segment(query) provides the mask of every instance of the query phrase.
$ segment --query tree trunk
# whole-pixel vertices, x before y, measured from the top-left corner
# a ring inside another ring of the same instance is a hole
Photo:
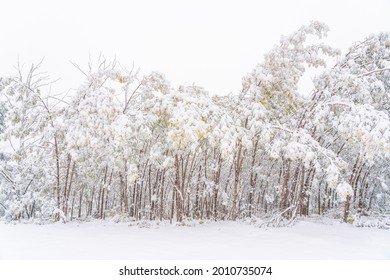
[[[283,211],[287,209],[288,195],[289,195],[288,190],[288,184],[290,173],[290,169],[291,161],[289,160],[287,160],[283,178],[282,195],[281,206],[281,210]]]
[[[351,195],[347,195],[346,200],[344,206],[344,218],[343,220],[346,224],[348,221],[348,220],[350,205]]]
[[[238,150],[235,162],[234,163],[234,180],[233,195],[232,214],[232,220],[235,221],[238,215],[237,202],[238,204],[238,192],[240,175],[241,171],[242,161],[242,146],[240,143]]]

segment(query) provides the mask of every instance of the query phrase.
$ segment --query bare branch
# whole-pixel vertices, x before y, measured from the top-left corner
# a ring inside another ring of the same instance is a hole
[[[367,76],[372,74],[375,73],[386,71],[389,71],[390,69],[390,68],[385,68],[381,69],[377,69],[363,74],[359,75],[359,77]]]
[[[89,76],[81,69],[81,67],[74,62],[70,61],[71,64],[78,70],[87,77]]]

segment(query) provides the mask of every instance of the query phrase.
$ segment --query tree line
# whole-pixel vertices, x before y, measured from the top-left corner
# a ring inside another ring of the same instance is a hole
[[[25,73],[20,66],[16,75],[0,78],[0,139],[9,146],[0,153],[0,216],[7,220],[38,219],[53,221],[93,218],[104,219],[116,216],[150,220],[166,220],[182,222],[192,219],[232,220],[265,217],[272,223],[294,220],[298,216],[330,214],[347,222],[356,215],[371,215],[375,213],[388,213],[390,209],[389,171],[390,139],[389,93],[390,85],[390,37],[388,33],[373,35],[353,44],[345,55],[322,42],[329,28],[322,23],[313,22],[289,36],[284,37],[242,81],[240,93],[214,97],[201,87],[193,85],[173,88],[163,74],[155,72],[141,77],[134,67],[128,70],[115,61],[108,62],[102,57],[85,69],[75,65],[86,80],[69,98],[50,92],[50,80],[40,73],[41,64],[32,67]],[[299,81],[309,67],[324,67],[322,73],[313,79],[314,87],[308,98],[299,91]],[[336,57],[334,65],[326,67],[327,57]]]

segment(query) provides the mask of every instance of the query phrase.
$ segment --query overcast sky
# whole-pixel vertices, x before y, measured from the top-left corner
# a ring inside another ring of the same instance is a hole
[[[370,34],[390,30],[390,0],[350,1],[252,1],[248,0],[226,1],[198,0],[194,1],[176,0],[145,0],[133,1],[129,0],[89,1],[74,0],[61,1],[45,0],[23,1],[14,0],[1,3],[0,24],[0,76],[6,76],[14,73],[13,67],[17,64],[18,59],[27,65],[44,58],[43,70],[47,71],[53,79],[62,77],[53,89],[57,91],[75,87],[83,79],[82,74],[71,65],[70,60],[84,67],[90,58],[96,60],[100,52],[108,59],[116,58],[123,65],[130,67],[133,63],[145,73],[156,70],[164,73],[174,86],[181,84],[191,85],[193,83],[205,87],[211,94],[223,94],[239,91],[242,77],[261,61],[263,56],[279,39],[281,35],[287,35],[312,20],[321,20],[331,28],[327,42],[344,50],[354,41],[359,40]]]

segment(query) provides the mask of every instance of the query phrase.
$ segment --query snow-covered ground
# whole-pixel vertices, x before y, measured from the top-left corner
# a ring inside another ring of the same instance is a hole
[[[184,226],[174,226],[167,224],[153,224],[149,227],[129,226],[129,223],[117,223],[100,221],[77,223],[40,225],[28,224],[8,224],[0,223],[0,259],[390,259],[390,230],[371,228],[358,228],[348,224],[342,224],[337,221],[330,221],[307,220],[298,222],[294,227],[280,228],[260,228],[240,222],[209,222],[190,227]]]

